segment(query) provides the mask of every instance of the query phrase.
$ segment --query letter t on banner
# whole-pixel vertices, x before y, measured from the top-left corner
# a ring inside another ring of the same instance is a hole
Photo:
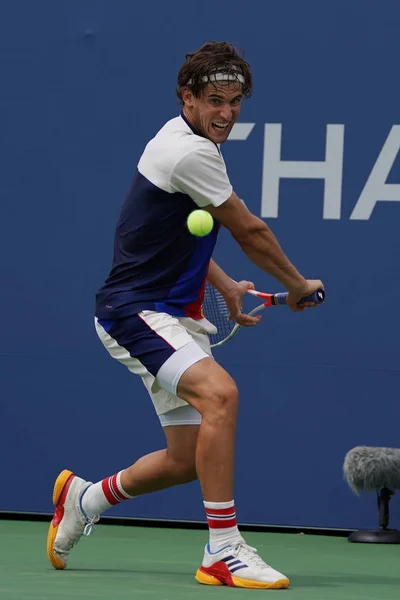
[[[282,124],[265,124],[264,151],[262,185],[262,200],[261,217],[278,218],[279,194],[279,181],[284,178],[297,179],[321,179],[325,181],[324,191],[323,214],[323,219],[340,219],[341,211],[342,178],[343,166],[344,124],[327,125],[325,161],[285,161],[281,159]]]

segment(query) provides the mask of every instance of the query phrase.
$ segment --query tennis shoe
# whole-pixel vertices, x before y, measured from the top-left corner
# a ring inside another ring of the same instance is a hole
[[[88,536],[92,532],[94,525],[99,519],[99,515],[92,517],[87,517],[83,511],[81,505],[81,499],[83,492],[92,484],[76,476],[70,470],[64,470],[58,476],[55,482],[53,493],[53,503],[56,508],[49,528],[47,540],[47,551],[48,557],[53,567],[58,570],[66,568],[70,551],[78,542],[82,536]]]
[[[231,587],[265,589],[284,589],[289,587],[289,579],[284,575],[265,563],[257,553],[257,550],[243,542],[226,547],[215,553],[210,553],[209,543],[205,548],[204,558],[201,567],[198,569],[195,577],[197,581],[203,584],[217,586],[226,585]]]

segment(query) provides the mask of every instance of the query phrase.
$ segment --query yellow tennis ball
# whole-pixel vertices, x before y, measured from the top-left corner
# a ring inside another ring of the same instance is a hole
[[[199,209],[194,211],[189,214],[187,221],[187,225],[190,233],[198,237],[202,237],[208,235],[211,231],[213,227],[213,219],[211,215],[207,211]]]

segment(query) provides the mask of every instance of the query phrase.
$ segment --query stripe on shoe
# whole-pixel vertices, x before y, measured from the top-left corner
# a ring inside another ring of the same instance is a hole
[[[239,559],[235,559],[235,557],[231,556],[229,556],[222,559],[221,560],[226,563],[227,566],[230,572],[233,573],[240,569],[247,567],[248,565],[244,563]]]
[[[222,561],[218,561],[210,567],[205,567],[201,566],[196,572],[195,579],[200,583],[207,585],[226,585],[230,587],[253,589],[287,589],[290,584],[289,578],[283,578],[274,582],[264,582],[240,578],[232,575],[225,563]]]
[[[233,568],[230,568],[229,566],[230,571],[232,574],[239,570],[243,568],[246,568],[247,566],[247,565],[242,563],[242,564],[239,565]]]
[[[212,578],[220,582],[220,584],[226,585],[230,587],[234,587],[234,583],[232,579],[231,573],[226,565],[223,561],[218,561],[210,567],[201,566],[198,570],[196,574],[196,580],[202,583],[210,585],[209,581],[211,577]],[[211,584],[215,586],[215,583]]]
[[[236,559],[229,562],[225,561],[228,567],[230,568],[238,564],[243,564],[241,560],[240,559]]]

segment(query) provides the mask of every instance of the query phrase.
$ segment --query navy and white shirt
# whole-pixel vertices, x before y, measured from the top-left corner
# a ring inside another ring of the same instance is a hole
[[[165,312],[175,316],[188,316],[194,318],[202,318],[201,308],[209,264],[217,238],[219,223],[215,222],[210,234],[200,239],[189,233],[186,223],[189,213],[196,209],[210,205],[219,206],[230,197],[232,190],[225,164],[218,145],[196,133],[183,114],[168,121],[147,145],[141,157],[129,191],[121,210],[115,233],[113,262],[110,274],[96,295],[96,317],[104,319],[118,319],[146,310]]]

